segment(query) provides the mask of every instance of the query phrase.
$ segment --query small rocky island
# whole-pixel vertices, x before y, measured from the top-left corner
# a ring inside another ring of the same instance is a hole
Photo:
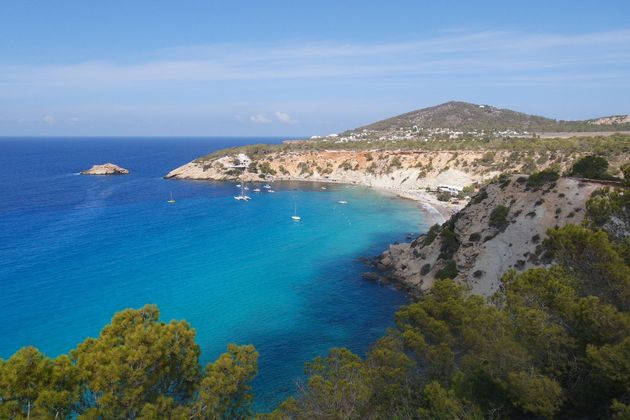
[[[126,169],[112,163],[104,163],[106,164],[94,165],[88,170],[81,171],[81,174],[86,175],[124,175],[129,174],[129,170]]]

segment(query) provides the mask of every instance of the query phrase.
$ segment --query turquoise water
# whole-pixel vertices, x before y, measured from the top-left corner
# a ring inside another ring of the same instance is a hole
[[[231,183],[165,180],[160,177],[171,169],[202,154],[228,145],[279,139],[100,139],[78,140],[46,139],[0,139],[0,309],[0,357],[6,358],[23,345],[34,345],[53,357],[67,351],[88,336],[94,336],[121,309],[155,303],[160,307],[163,320],[187,319],[196,330],[204,362],[215,359],[229,343],[254,344],[260,353],[260,373],[254,384],[258,409],[268,409],[293,391],[307,361],[333,347],[346,346],[362,355],[393,321],[393,312],[407,300],[400,292],[361,279],[361,273],[368,270],[357,258],[379,254],[390,243],[427,228],[418,206],[362,187],[349,186],[302,183],[274,183],[275,194],[250,192],[251,202],[237,202],[232,197],[240,191]],[[112,161],[133,171],[130,176],[94,177],[75,175],[80,170],[103,161]],[[291,221],[295,205],[303,221]],[[177,203],[166,203],[171,190]],[[347,199],[347,206],[336,203]]]

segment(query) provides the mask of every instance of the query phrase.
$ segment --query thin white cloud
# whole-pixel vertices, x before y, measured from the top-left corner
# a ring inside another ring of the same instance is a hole
[[[274,114],[277,120],[282,123],[287,124],[293,124],[297,123],[297,121],[291,118],[290,115],[284,112],[277,111]]]
[[[609,72],[611,66],[630,66],[630,29],[606,32],[568,35],[487,31],[454,35],[408,42],[364,44],[330,43],[312,43],[288,45],[221,45],[192,47],[163,51],[158,59],[143,62],[129,63],[102,61],[39,66],[18,65],[0,65],[0,95],[8,97],[30,91],[35,95],[41,88],[90,90],[138,88],[158,86],[193,85],[231,81],[286,80],[308,79],[393,78],[402,76],[467,75],[496,73],[498,77],[511,77],[532,71],[559,72],[579,66],[585,74],[595,75],[599,72]]]
[[[269,118],[268,118],[261,114],[258,114],[250,116],[250,120],[252,123],[259,124],[267,124],[272,122],[273,121]]]
[[[47,115],[43,117],[42,116],[42,120],[45,124],[49,125],[53,125],[56,121],[56,120],[53,116]]]

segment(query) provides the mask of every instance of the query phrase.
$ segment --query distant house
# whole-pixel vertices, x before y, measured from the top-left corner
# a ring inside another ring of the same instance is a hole
[[[239,154],[238,154],[235,160],[233,165],[229,166],[232,168],[239,169],[243,169],[248,168],[251,162],[251,159],[246,155],[242,153],[241,153]]]
[[[447,192],[451,194],[451,195],[455,195],[459,194],[462,190],[462,188],[458,186],[445,185],[437,186],[437,190],[440,192]]]

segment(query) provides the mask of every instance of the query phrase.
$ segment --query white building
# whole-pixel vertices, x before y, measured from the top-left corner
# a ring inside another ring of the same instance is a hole
[[[242,153],[240,153],[239,155],[238,153],[236,160],[238,163],[231,165],[231,168],[246,168],[250,165],[251,161],[251,159],[246,155]]]

